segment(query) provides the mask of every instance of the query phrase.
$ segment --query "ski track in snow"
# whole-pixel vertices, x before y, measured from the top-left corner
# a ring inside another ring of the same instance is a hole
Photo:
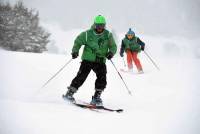
[[[119,113],[103,112],[99,113],[73,106],[62,100],[62,94],[66,93],[66,88],[77,73],[79,66],[80,58],[74,60],[56,77],[43,89],[38,89],[53,75],[71,58],[70,56],[50,54],[36,54],[30,53],[12,52],[0,50],[0,59],[1,63],[0,72],[0,122],[0,134],[64,134],[68,133],[79,134],[103,134],[101,133],[129,134],[197,134],[199,131],[200,116],[199,111],[199,94],[199,83],[200,75],[199,77],[200,60],[191,58],[186,59],[180,58],[156,58],[156,61],[161,69],[159,72],[156,69],[143,53],[140,54],[140,58],[144,67],[144,74],[130,74],[121,72],[119,68],[124,68],[122,59],[116,56],[113,60],[128,86],[133,95],[129,96],[120,78],[111,63],[107,61],[107,68],[108,72],[107,77],[108,84],[102,96],[105,106],[113,108],[123,108],[125,112]],[[92,71],[86,81],[75,95],[75,99],[83,100],[89,103],[94,92],[95,75]],[[136,73],[136,68],[133,69]]]

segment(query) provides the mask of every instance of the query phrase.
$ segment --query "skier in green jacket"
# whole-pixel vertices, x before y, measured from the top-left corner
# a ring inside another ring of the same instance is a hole
[[[125,36],[126,37],[122,40],[120,52],[120,56],[123,57],[124,55],[124,51],[126,52],[127,56],[127,62],[129,71],[132,71],[133,70],[133,66],[132,62],[134,62],[136,66],[139,73],[143,73],[143,69],[139,59],[137,56],[141,51],[144,51],[145,47],[145,43],[142,41],[141,41],[139,37],[136,37],[134,31],[130,30],[132,29],[130,27],[129,30]]]
[[[72,49],[72,58],[74,59],[78,57],[81,46],[84,45],[84,48],[83,53],[81,58],[82,60],[79,70],[76,76],[72,81],[65,96],[64,97],[70,101],[74,103],[75,102],[75,98],[73,96],[75,92],[77,92],[78,88],[83,84],[91,70],[93,70],[96,74],[97,80],[96,78],[95,85],[95,92],[93,97],[92,95],[92,100],[90,104],[99,106],[103,105],[101,97],[102,92],[103,92],[107,85],[106,76],[107,71],[105,61],[106,63],[106,58],[109,60],[113,57],[116,52],[117,48],[116,44],[112,35],[109,31],[105,29],[106,21],[104,17],[100,15],[99,15],[94,18],[94,23],[92,26],[89,30],[83,32],[75,39],[73,48]]]

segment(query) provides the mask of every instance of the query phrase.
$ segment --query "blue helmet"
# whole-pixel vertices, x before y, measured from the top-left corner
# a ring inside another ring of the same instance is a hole
[[[130,34],[130,35],[134,35],[135,37],[135,32],[131,30],[133,29],[129,28],[129,32],[128,30],[127,35]]]

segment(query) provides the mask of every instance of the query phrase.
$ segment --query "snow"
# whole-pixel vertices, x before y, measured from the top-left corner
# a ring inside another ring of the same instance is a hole
[[[106,89],[102,96],[105,106],[113,108],[123,108],[125,112],[119,113],[103,112],[99,113],[92,111],[75,107],[62,100],[61,96],[67,91],[66,87],[70,84],[77,72],[80,64],[80,58],[71,61],[67,67],[45,87],[40,89],[43,84],[61,68],[64,64],[70,60],[70,50],[73,44],[72,40],[77,33],[76,29],[75,32],[71,31],[67,34],[66,43],[61,44],[59,52],[63,53],[61,48],[67,48],[66,54],[53,54],[45,53],[41,54],[14,52],[0,50],[0,63],[1,61],[0,73],[0,134],[64,134],[68,133],[79,134],[94,134],[110,133],[121,134],[121,133],[130,134],[199,134],[199,128],[200,119],[199,108],[200,104],[199,97],[200,93],[199,88],[199,81],[200,77],[199,73],[200,63],[200,59],[195,58],[193,54],[193,48],[189,47],[189,43],[198,41],[177,38],[169,39],[161,37],[157,38],[146,36],[141,36],[147,43],[147,52],[153,58],[160,68],[160,71],[157,70],[143,52],[139,55],[144,69],[145,74],[131,74],[120,72],[132,93],[132,97],[128,94],[126,89],[117,73],[111,63],[107,61],[107,68],[108,72],[107,77],[108,84]],[[86,81],[75,96],[76,99],[89,102],[94,92],[95,73],[91,72]],[[123,61],[118,54],[112,59],[119,70],[124,67]],[[166,44],[170,44],[176,48],[178,54],[173,50],[166,50]],[[63,33],[61,33],[59,38],[64,38]],[[120,39],[123,37],[123,33],[119,35]],[[170,40],[170,43],[165,43]]]
[[[175,57],[190,58],[200,58],[200,48],[199,44],[200,42],[200,38],[185,38],[180,36],[164,37],[160,35],[161,36],[154,36],[144,35],[144,33],[140,32],[136,33],[136,35],[146,43],[147,51],[151,52],[152,54],[157,55],[162,58],[167,58],[171,57],[171,58]],[[50,39],[53,43],[48,45],[47,47],[52,53],[67,54],[67,55],[71,53],[71,48],[74,43],[75,38],[83,31],[87,31],[87,28],[83,29],[75,29],[67,31],[64,31],[61,27],[61,26],[56,23],[42,22],[42,26],[49,32],[51,33]],[[114,36],[116,36],[115,39],[118,46],[118,50],[120,47],[121,41],[124,37],[127,31],[126,31],[122,33],[118,33],[116,32],[117,30],[113,28],[108,27],[107,30],[112,31]]]

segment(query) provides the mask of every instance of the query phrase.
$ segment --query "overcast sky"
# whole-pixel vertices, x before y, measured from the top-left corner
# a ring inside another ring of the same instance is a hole
[[[199,37],[200,25],[200,0],[23,0],[28,7],[39,10],[41,20],[49,23],[56,23],[60,25],[64,30],[68,30],[80,28],[85,28],[89,27],[93,23],[93,19],[95,15],[101,14],[105,16],[107,20],[108,27],[111,27],[117,31],[127,31],[130,26],[136,31],[136,33],[156,35],[164,35],[168,36],[171,35],[175,35],[194,36]],[[3,1],[10,1],[12,4],[18,0],[0,0]]]

